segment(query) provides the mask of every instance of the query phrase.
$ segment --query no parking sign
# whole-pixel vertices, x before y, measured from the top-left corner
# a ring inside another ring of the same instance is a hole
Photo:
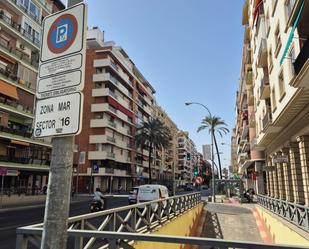
[[[48,16],[44,21],[43,41],[41,49],[41,62],[46,62],[46,61],[69,55],[75,53],[81,52],[81,51],[85,45],[83,41],[84,40],[85,32],[86,27],[85,26],[86,4],[79,4],[56,14]]]

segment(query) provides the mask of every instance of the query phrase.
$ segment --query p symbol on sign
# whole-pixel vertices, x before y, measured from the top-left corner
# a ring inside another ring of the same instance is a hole
[[[66,41],[68,36],[67,34],[68,32],[68,24],[64,24],[62,25],[57,27],[56,39],[56,43],[60,43]]]

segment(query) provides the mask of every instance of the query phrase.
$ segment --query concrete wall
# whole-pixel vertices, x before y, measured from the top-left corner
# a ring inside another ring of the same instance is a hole
[[[182,236],[192,236],[196,235],[196,232],[199,221],[199,218],[202,212],[204,203],[200,203],[200,204],[170,222],[165,224],[164,226],[159,228],[151,234],[165,235]],[[159,249],[157,248],[164,249],[176,249],[183,248],[183,246],[176,244],[163,243],[143,242],[134,242],[134,248],[139,249]]]
[[[309,246],[309,238],[308,233],[302,231],[296,232],[296,230],[289,227],[294,225],[291,225],[283,224],[288,222],[282,222],[277,218],[272,214],[267,211],[263,208],[259,206],[256,206],[256,209],[260,216],[264,222],[268,231],[269,231],[272,241],[275,244],[285,244],[294,245],[305,246]],[[305,238],[306,235],[308,239]]]

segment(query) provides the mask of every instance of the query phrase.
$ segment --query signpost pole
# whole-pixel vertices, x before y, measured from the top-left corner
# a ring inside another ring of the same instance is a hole
[[[65,249],[67,246],[67,239],[68,219],[70,203],[72,174],[74,141],[74,136],[68,136],[64,137],[54,137],[52,141],[52,153],[50,169],[46,203],[44,219],[44,227],[42,235],[41,249]],[[84,1],[81,0],[68,0],[68,6]]]
[[[3,174],[2,173],[2,177],[1,190],[1,209],[3,206],[3,197],[4,183],[4,179],[5,175]]]

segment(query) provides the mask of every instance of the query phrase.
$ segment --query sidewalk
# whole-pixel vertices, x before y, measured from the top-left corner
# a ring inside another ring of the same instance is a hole
[[[207,203],[205,206],[206,216],[202,231],[201,237],[213,238],[231,240],[249,241],[256,242],[263,242],[254,216],[251,209],[240,205],[240,204],[211,203],[210,203]],[[198,247],[201,249],[208,249],[208,247]]]

